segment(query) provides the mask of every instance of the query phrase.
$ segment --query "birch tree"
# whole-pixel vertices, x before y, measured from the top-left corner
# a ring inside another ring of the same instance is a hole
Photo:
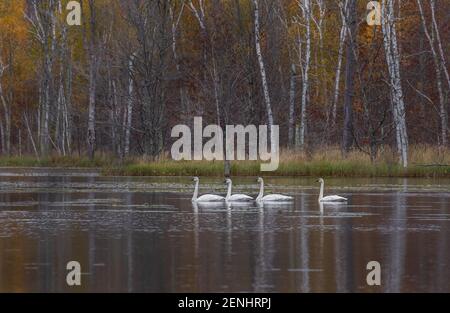
[[[50,118],[50,110],[53,99],[53,84],[54,80],[53,65],[56,42],[56,35],[55,28],[56,19],[55,17],[56,1],[52,0],[46,0],[42,1],[36,0],[30,0],[29,5],[29,10],[25,16],[32,26],[35,38],[39,43],[41,47],[43,62],[43,72],[41,77],[40,86],[41,93],[39,99],[39,133],[40,151],[42,156],[46,156],[49,151],[50,134],[49,130]]]
[[[288,93],[289,98],[288,129],[288,147],[290,148],[295,147],[295,120],[296,98],[296,93],[297,89],[296,85],[297,81],[297,70],[296,47],[298,38],[294,38],[294,40],[289,40],[287,47],[289,60],[289,95]],[[278,4],[280,10],[278,10],[279,16],[281,23],[284,27],[286,32],[289,34],[289,29],[295,26],[294,20],[290,19],[288,13],[283,7],[281,0]]]
[[[408,141],[405,106],[404,102],[400,71],[400,54],[397,41],[397,37],[395,21],[394,0],[382,0],[381,17],[383,37],[385,50],[386,60],[388,68],[389,78],[389,82],[391,93],[391,98],[393,115],[396,131],[397,148],[400,161],[403,167],[408,167]]]
[[[128,156],[130,151],[130,139],[132,124],[132,120],[134,101],[134,82],[133,78],[134,68],[134,59],[136,55],[132,54],[129,59],[128,64],[128,76],[129,74],[128,83],[128,92],[127,96],[128,96],[127,102],[125,127],[124,150],[124,156]]]
[[[0,100],[3,110],[4,126],[0,116],[1,127],[2,149],[5,154],[9,155],[11,151],[10,150],[11,123],[11,107],[9,101],[7,101],[3,88],[2,81],[3,76],[8,66],[3,63],[1,56],[0,57]]]
[[[87,144],[88,146],[88,155],[90,159],[94,159],[96,144],[96,100],[97,84],[98,62],[99,62],[97,54],[99,48],[97,44],[97,27],[96,8],[93,0],[89,0],[89,4],[90,18],[89,22],[90,24],[90,30],[88,47],[89,63],[89,89],[88,112]]]
[[[337,106],[339,99],[340,82],[341,74],[342,64],[344,53],[344,49],[346,41],[347,35],[347,25],[346,18],[347,14],[348,0],[345,0],[343,3],[339,2],[340,15],[341,21],[341,25],[339,39],[339,43],[337,64],[336,69],[335,80],[332,104],[332,128],[334,129],[336,123],[337,111]]]
[[[171,141],[168,130],[176,124],[191,124],[193,114],[202,115],[206,123],[229,124],[279,124],[289,146],[308,148],[309,152],[325,143],[341,143],[347,149],[354,148],[376,159],[384,146],[392,141],[402,164],[407,165],[408,135],[413,143],[449,145],[448,119],[450,86],[446,25],[450,3],[446,1],[426,0],[404,1],[384,0],[382,27],[366,27],[362,3],[354,0],[233,0],[229,1],[186,0],[182,1],[144,0],[83,0],[83,27],[66,25],[66,0],[1,0],[0,5],[0,139],[2,153],[39,154],[39,158],[55,151],[62,155],[69,155],[77,150],[79,154],[110,153],[121,159],[127,155],[147,155],[152,158],[167,152]],[[355,5],[360,11],[354,19]],[[353,29],[360,22],[362,27]]]
[[[253,0],[254,18],[255,45],[255,47],[257,56],[263,91],[264,98],[267,117],[268,126],[270,130],[271,151],[275,151],[275,138],[273,137],[272,126],[274,125],[274,121],[270,96],[265,67],[264,61],[261,48],[260,20],[259,7],[258,0]]]
[[[307,129],[308,118],[307,117],[307,110],[309,95],[309,75],[311,59],[311,13],[311,0],[299,0],[298,5],[302,13],[302,24],[305,28],[305,42],[304,61],[302,57],[303,53],[301,44],[299,48],[300,58],[300,62],[302,69],[302,83],[301,102],[300,119],[300,123],[297,134],[298,138],[296,139],[297,145],[300,149],[303,149],[305,144],[305,136]],[[302,40],[299,40],[300,45]]]
[[[317,31],[312,33],[317,34],[318,40],[314,37],[316,45],[315,49],[311,49],[314,51],[314,62],[316,70],[314,71],[316,74],[316,97],[321,100],[319,101],[324,104],[327,102],[328,92],[328,84],[327,79],[323,79],[327,76],[327,70],[325,65],[324,46],[324,32],[326,24],[325,15],[326,17],[327,11],[326,2],[323,0],[312,0],[310,6],[310,13],[311,19]],[[317,9],[314,11],[315,6]],[[318,13],[313,13],[316,11]]]
[[[441,64],[442,71],[443,71],[449,88],[450,90],[450,77],[449,72],[447,68],[447,64],[443,47],[441,38],[440,33],[439,27],[437,23],[436,12],[436,4],[435,0],[430,0],[430,5],[432,21],[433,29],[435,34],[435,38],[437,45],[439,53]]]
[[[176,16],[176,1],[175,4],[169,8],[170,10],[171,23],[172,43],[172,51],[176,69],[178,75],[181,75],[181,68],[179,55],[178,53],[177,40],[181,19],[184,12],[185,5],[185,1],[183,1]],[[180,98],[180,102],[181,108],[184,113],[186,119],[188,118],[188,114],[190,110],[188,107],[188,101],[185,88],[181,83],[179,89]],[[189,5],[193,6],[192,1]],[[202,24],[201,20],[198,22]],[[193,9],[195,10],[195,6]]]
[[[71,150],[71,119],[71,109],[72,83],[72,58],[69,46],[68,31],[67,24],[58,22],[59,33],[60,40],[56,43],[57,51],[55,57],[58,57],[59,67],[58,80],[55,84],[55,87],[57,94],[55,95],[56,99],[56,113],[54,131],[55,145],[60,154],[65,155],[70,154]],[[63,13],[63,8],[61,0],[57,0],[57,12],[61,17]]]
[[[348,13],[345,17],[348,21],[348,31],[349,41],[347,45],[346,54],[345,83],[344,108],[343,144],[343,150],[344,154],[349,152],[354,142],[353,131],[353,105],[355,89],[355,78],[357,34],[357,15],[356,0],[349,0],[348,5]]]
[[[443,146],[447,146],[448,115],[447,110],[447,105],[443,89],[442,78],[442,68],[443,70],[441,59],[439,55],[435,46],[436,44],[436,32],[434,31],[434,27],[432,24],[431,35],[428,29],[422,4],[421,0],[417,0],[418,7],[420,12],[420,16],[422,21],[422,25],[424,33],[428,41],[431,51],[434,63],[435,70],[436,76],[436,83],[438,92],[439,100],[439,113],[441,124],[441,142]],[[433,7],[434,5],[434,1],[430,1],[430,6]],[[431,10],[434,11],[434,8]]]
[[[295,106],[296,84],[296,67],[295,63],[291,63],[290,78],[289,99],[289,107],[288,128],[288,143],[290,147],[294,144],[295,126]]]

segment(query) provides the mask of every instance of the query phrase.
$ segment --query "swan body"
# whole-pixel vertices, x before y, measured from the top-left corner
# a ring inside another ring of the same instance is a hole
[[[232,182],[229,178],[225,181],[228,186],[228,189],[227,194],[225,198],[225,201],[230,202],[244,202],[253,201],[253,198],[247,195],[243,194],[231,194],[232,186]]]
[[[199,197],[198,196],[199,177],[194,177],[193,181],[195,182],[195,186],[194,193],[192,199],[193,202],[222,202],[226,199],[222,196],[211,194],[206,194]]]
[[[319,182],[321,184],[320,188],[320,192],[318,200],[320,202],[347,202],[348,200],[347,198],[336,195],[325,196],[325,197],[323,196],[324,188],[324,180],[321,178],[320,178],[316,181]]]
[[[321,199],[320,202],[344,202],[348,201],[348,199],[337,195],[333,195],[329,196],[326,196]]]
[[[257,181],[258,182],[260,183],[260,191],[258,196],[255,201],[262,202],[260,201],[271,202],[283,202],[292,201],[294,197],[278,194],[272,194],[264,196],[264,182],[263,180],[260,176]]]
[[[211,194],[206,194],[201,196],[196,199],[197,202],[220,202],[224,201],[224,197],[222,196]]]

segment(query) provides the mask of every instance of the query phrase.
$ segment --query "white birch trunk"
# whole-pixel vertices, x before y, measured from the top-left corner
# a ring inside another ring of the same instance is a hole
[[[111,104],[109,112],[109,118],[111,126],[110,130],[111,132],[111,141],[114,152],[120,157],[123,155],[117,153],[121,144],[121,137],[117,136],[118,122],[118,105],[119,107],[117,93],[116,84],[115,80],[111,78],[111,74],[108,69],[108,98]]]
[[[400,58],[397,40],[394,13],[394,9],[393,0],[382,0],[382,26],[384,41],[385,51],[390,79],[390,84],[392,99],[394,121],[396,128],[397,146],[402,166],[406,168],[408,165],[408,141],[406,123],[405,109],[400,72]]]
[[[262,85],[265,103],[268,122],[270,133],[271,147],[271,151],[275,151],[275,139],[271,130],[274,123],[270,97],[265,68],[264,62],[261,49],[260,36],[260,28],[259,11],[259,7],[258,0],[253,0],[254,8],[254,13],[255,45],[256,51],[260,72]]]
[[[290,147],[294,144],[295,118],[295,96],[296,90],[295,85],[296,75],[296,71],[295,64],[291,64],[290,82],[289,97],[289,110],[288,139],[288,143]]]
[[[72,84],[72,61],[71,57],[70,52],[68,52],[66,84],[66,100],[64,103],[64,110],[63,114],[64,118],[64,144],[67,148],[67,153],[71,154],[71,142],[72,138],[71,121],[71,106]]]
[[[129,75],[128,88],[127,114],[126,123],[124,143],[124,156],[128,156],[130,151],[130,137],[132,124],[133,104],[133,96],[133,69],[134,55],[131,55],[130,58],[128,68]]]
[[[39,160],[39,155],[32,133],[28,120],[26,113],[23,113],[24,118],[27,129],[28,134],[30,141],[31,141],[34,152],[37,159]]]
[[[305,59],[303,62],[303,82],[302,87],[301,106],[300,119],[299,140],[300,149],[303,149],[305,144],[305,136],[307,129],[307,111],[309,88],[309,73],[311,58],[311,25],[310,27],[311,19],[311,0],[303,0],[301,5],[303,12],[304,22],[306,30],[306,36]]]
[[[44,65],[40,88],[41,89],[39,105],[40,115],[38,134],[39,134],[40,147],[40,151],[43,156],[48,155],[49,141],[50,137],[49,130],[49,113],[51,100],[51,86],[53,78],[52,66],[53,62],[53,57],[56,41],[55,24],[56,20],[54,10],[55,6],[53,1],[50,1],[47,11],[43,12],[39,5],[39,0],[30,0],[29,9],[25,14],[25,18],[30,22],[33,27],[35,36],[42,47],[43,59]],[[48,21],[44,24],[42,18],[43,14],[48,16]]]
[[[5,125],[2,128],[2,146],[3,152],[9,155],[11,151],[10,147],[11,125],[11,110],[10,106],[7,102],[4,95],[2,83],[1,81],[3,74],[7,67],[2,62],[1,57],[0,60],[0,99],[3,109]]]
[[[342,68],[342,64],[344,52],[344,48],[347,34],[347,25],[346,21],[347,11],[347,6],[348,0],[345,1],[341,10],[341,17],[342,23],[340,32],[339,43],[338,58],[336,72],[334,91],[333,97],[332,114],[332,127],[334,128],[336,124],[337,110],[337,105],[339,98],[340,81]]]

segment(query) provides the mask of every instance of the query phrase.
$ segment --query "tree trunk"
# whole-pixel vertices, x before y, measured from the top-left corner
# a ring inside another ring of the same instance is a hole
[[[308,121],[307,116],[307,110],[309,90],[309,74],[311,58],[311,13],[311,0],[302,0],[303,10],[304,22],[306,29],[306,40],[305,55],[305,59],[303,63],[303,78],[302,91],[301,102],[300,123],[299,136],[298,140],[299,148],[303,151],[305,144],[305,138],[307,130],[307,125]]]
[[[393,1],[390,1],[382,0],[382,28],[384,40],[385,51],[389,74],[394,123],[396,127],[397,146],[400,162],[405,169],[408,165],[408,142],[404,101],[403,96],[403,91],[401,83],[400,68],[400,55],[397,42],[397,37],[395,23],[394,10]]]
[[[441,122],[441,143],[444,147],[447,146],[447,134],[448,124],[447,107],[443,90],[442,81],[442,75],[440,58],[437,53],[435,46],[435,33],[433,29],[431,35],[428,30],[422,5],[421,0],[417,0],[418,5],[422,22],[423,30],[425,35],[428,40],[432,54],[435,67],[436,77],[436,82],[439,98],[439,114]]]
[[[124,155],[125,157],[129,155],[130,149],[130,137],[132,124],[133,104],[133,69],[134,55],[131,55],[129,60],[128,71],[129,75],[128,86],[128,93],[127,110],[126,123],[124,143]]]
[[[2,147],[3,153],[9,155],[11,151],[10,147],[11,127],[11,108],[6,99],[4,94],[1,80],[4,72],[6,68],[3,64],[0,58],[0,101],[2,105],[3,109],[4,117],[4,124],[2,128]]]
[[[336,71],[335,82],[332,110],[332,128],[334,128],[336,124],[337,110],[337,106],[339,98],[340,80],[342,65],[344,50],[344,46],[346,41],[347,33],[347,21],[346,23],[347,15],[347,10],[348,0],[345,1],[341,10],[341,17],[342,23],[340,32],[339,43],[338,58]]]
[[[95,46],[96,26],[95,5],[93,0],[89,0],[90,14],[90,25],[89,56],[89,96],[88,119],[88,128],[87,137],[88,151],[88,155],[91,160],[95,157],[96,140],[96,132],[95,128],[96,120],[96,91],[97,67],[96,44]]]
[[[72,153],[72,121],[71,108],[72,86],[72,58],[69,50],[67,53],[67,60],[66,83],[66,100],[64,104],[64,109],[63,113],[64,119],[64,143],[66,146],[68,155]]]
[[[176,19],[175,17],[173,7],[170,8],[170,12],[172,23],[171,32],[172,30],[172,51],[176,69],[177,70],[177,74],[181,76],[182,73],[181,70],[180,62],[177,50],[177,33],[180,22],[185,6],[185,2],[183,2],[179,13]],[[188,103],[184,86],[181,83],[179,89],[180,99],[180,103],[182,110],[184,114],[184,119],[186,122],[189,118],[190,108],[188,107]]]
[[[356,0],[349,0],[348,14],[347,17],[349,24],[348,30],[349,32],[349,40],[346,51],[345,87],[344,104],[344,116],[343,139],[343,151],[344,155],[348,153],[352,147],[354,142],[353,131],[353,114],[354,88],[354,83],[356,60],[356,55],[357,23]]]
[[[96,117],[95,115],[96,105],[95,99],[96,95],[96,57],[91,55],[90,61],[89,78],[89,97],[88,120],[88,135],[87,133],[88,153],[89,157],[91,160],[94,158],[95,154],[96,134],[95,131]]]
[[[271,151],[275,151],[274,145],[276,144],[275,139],[273,135],[272,128],[274,122],[271,103],[264,62],[261,49],[260,36],[260,28],[259,11],[259,7],[258,0],[253,0],[254,8],[254,15],[255,45],[258,62],[259,66],[264,97],[267,117],[268,124],[269,128],[271,145]]]
[[[295,90],[296,71],[295,64],[292,63],[291,66],[290,79],[289,100],[289,114],[288,135],[288,144],[290,148],[294,145],[295,119],[295,98],[296,88]]]
[[[43,89],[43,94],[41,106],[41,120],[40,143],[40,148],[41,156],[45,157],[48,155],[49,145],[49,120],[50,98],[50,82],[52,74],[51,63],[52,63],[50,58],[48,49],[44,49],[45,59],[44,64],[45,70],[44,68]]]
[[[436,39],[439,53],[440,56],[441,66],[446,78],[449,89],[450,89],[450,79],[449,70],[448,72],[445,56],[445,54],[443,50],[442,43],[440,35],[440,33],[435,14],[435,0],[430,0],[430,4],[431,10],[432,20],[434,31],[436,35]]]

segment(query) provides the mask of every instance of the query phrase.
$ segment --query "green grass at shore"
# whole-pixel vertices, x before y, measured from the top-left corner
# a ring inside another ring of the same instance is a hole
[[[261,175],[280,176],[366,177],[450,177],[450,150],[424,145],[410,146],[409,156],[410,166],[405,169],[397,163],[396,154],[387,147],[381,150],[377,158],[373,163],[368,155],[359,151],[353,151],[343,158],[339,147],[329,147],[317,149],[312,153],[285,150],[280,153],[280,163],[278,169],[273,172],[260,172],[260,162],[250,161],[236,161],[232,162],[231,174],[237,176],[257,176]],[[189,161],[175,162],[167,159],[155,162],[149,162],[144,159],[136,159],[129,163],[118,167],[108,167],[103,169],[105,174],[110,175],[153,176],[159,175],[172,176],[223,176],[224,169],[223,162]]]
[[[415,146],[410,148],[410,166],[406,168],[401,167],[396,161],[395,154],[389,150],[385,149],[373,163],[366,154],[357,151],[350,153],[344,158],[337,147],[329,147],[325,149],[317,149],[314,153],[307,155],[301,152],[293,151],[282,151],[280,155],[280,163],[278,169],[273,172],[260,172],[260,162],[254,161],[232,161],[231,174],[235,176],[258,176],[262,175],[279,176],[348,177],[450,177],[450,151],[427,146]],[[86,157],[66,156],[53,156],[39,160],[31,156],[0,157],[0,166],[5,167],[66,167],[99,168],[104,175],[127,176],[214,176],[218,177],[223,176],[224,166],[222,161],[173,161],[166,157],[156,161],[152,161],[143,157],[128,158],[122,162],[108,154],[99,154],[92,160]]]
[[[292,161],[280,163],[278,170],[271,172],[260,172],[260,163],[240,161],[232,163],[231,174],[235,176],[258,176],[262,175],[279,176],[299,176],[332,177],[450,177],[450,166],[411,166],[405,169],[398,165],[382,164],[368,164],[351,161],[314,161],[305,163]],[[222,162],[200,162],[202,161],[191,162],[161,161],[161,162],[130,164],[118,167],[110,167],[102,169],[105,175],[129,176],[223,176],[224,167]]]

